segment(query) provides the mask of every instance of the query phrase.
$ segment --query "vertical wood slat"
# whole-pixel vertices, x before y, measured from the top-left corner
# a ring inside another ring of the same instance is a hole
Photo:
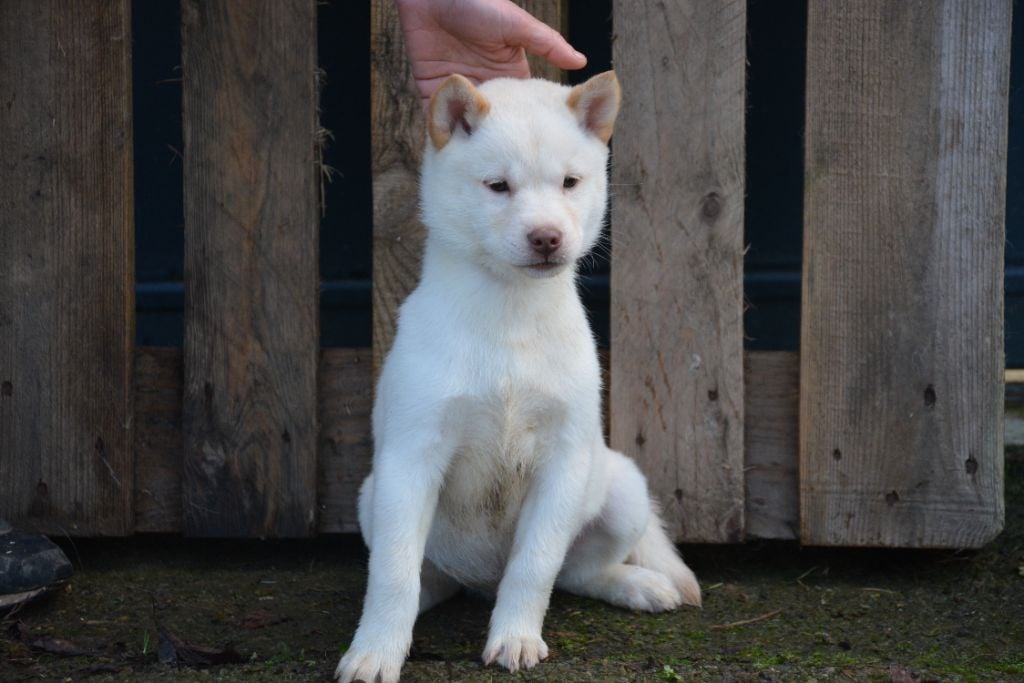
[[[1003,526],[1002,470],[1003,264],[1010,0],[920,2],[862,0],[839,3],[816,1],[809,6],[804,278],[800,398],[801,537],[806,544],[921,547],[973,547],[990,540]]]
[[[308,536],[315,528],[317,427],[318,287],[318,225],[316,143],[316,8],[314,0],[184,0],[182,7],[184,174],[186,265],[183,513],[186,533],[195,536]]]
[[[127,0],[85,3],[52,3],[33,0],[4,0],[0,9],[0,358],[0,518],[47,532],[83,535],[121,535],[131,532],[133,495],[131,373],[134,338],[134,263],[130,4]]]
[[[373,181],[373,280],[372,284],[373,356],[374,369],[379,369],[394,339],[398,308],[418,282],[425,232],[418,215],[417,181],[425,137],[425,126],[420,100],[411,82],[411,74],[395,3],[391,0],[371,0],[371,166]]]
[[[688,0],[650,5],[615,3],[614,62],[625,93],[614,140],[612,239],[611,384],[611,445],[637,459],[663,509],[669,528],[677,540],[719,542],[742,540],[744,532],[742,298],[745,33],[745,2],[739,1]]]

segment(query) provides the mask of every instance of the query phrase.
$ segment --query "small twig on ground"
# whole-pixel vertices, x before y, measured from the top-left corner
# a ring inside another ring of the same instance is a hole
[[[880,588],[870,587],[863,587],[862,589],[863,591],[883,593],[895,595],[899,595],[899,592],[894,590]]]
[[[807,577],[818,569],[818,566],[813,566],[805,572],[795,579],[798,583]]]
[[[709,586],[703,589],[705,593],[706,592],[709,592],[717,589],[722,587],[725,583],[720,582]]]
[[[708,626],[709,630],[722,630],[750,624],[758,622],[772,618],[782,613],[783,609],[782,608],[748,619],[722,624]]]
[[[802,574],[796,579],[796,583],[805,589],[809,587],[803,583],[803,579],[807,577],[817,570],[818,566],[814,566]]]

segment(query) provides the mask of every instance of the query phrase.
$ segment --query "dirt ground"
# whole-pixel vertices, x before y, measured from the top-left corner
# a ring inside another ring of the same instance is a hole
[[[555,593],[544,630],[552,656],[533,671],[512,676],[480,664],[490,605],[482,599],[462,596],[425,614],[417,624],[411,656],[403,672],[407,681],[980,681],[1024,681],[1024,451],[1011,451],[1007,458],[1007,526],[998,540],[979,552],[848,551],[803,549],[794,544],[750,544],[740,547],[685,547],[684,554],[701,579],[706,606],[662,615],[637,615],[593,601]],[[77,571],[67,588],[2,619],[0,626],[0,680],[191,681],[327,681],[357,622],[364,590],[366,555],[357,537],[333,537],[310,542],[211,542],[162,537],[138,537],[125,540],[61,541]]]

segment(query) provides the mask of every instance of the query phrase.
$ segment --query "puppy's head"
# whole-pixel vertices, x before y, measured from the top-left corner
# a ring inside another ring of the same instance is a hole
[[[607,195],[607,143],[611,135],[621,96],[619,84],[613,72],[603,73],[574,88],[542,80],[495,79],[477,87],[459,75],[446,80],[431,99],[428,111],[428,140],[421,183],[421,204],[430,239],[499,275],[547,277],[571,267],[599,238]]]

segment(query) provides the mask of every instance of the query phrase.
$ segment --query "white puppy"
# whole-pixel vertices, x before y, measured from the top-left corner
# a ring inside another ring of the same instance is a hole
[[[607,145],[619,106],[620,88],[612,71],[572,88],[541,80],[494,79],[477,88],[460,75],[449,78],[431,99],[428,116],[429,136],[421,177],[422,214],[428,230],[421,282],[401,308],[396,340],[381,373],[373,416],[375,447],[373,472],[361,488],[359,522],[370,551],[368,588],[359,628],[335,672],[339,681],[396,682],[411,642],[416,615],[466,587],[497,595],[482,659],[513,671],[533,667],[549,653],[540,633],[553,586],[636,610],[659,611],[701,602],[698,583],[667,537],[648,495],[645,479],[631,460],[605,446],[601,427],[599,366],[595,346],[575,285],[575,264],[600,236],[607,195]]]

